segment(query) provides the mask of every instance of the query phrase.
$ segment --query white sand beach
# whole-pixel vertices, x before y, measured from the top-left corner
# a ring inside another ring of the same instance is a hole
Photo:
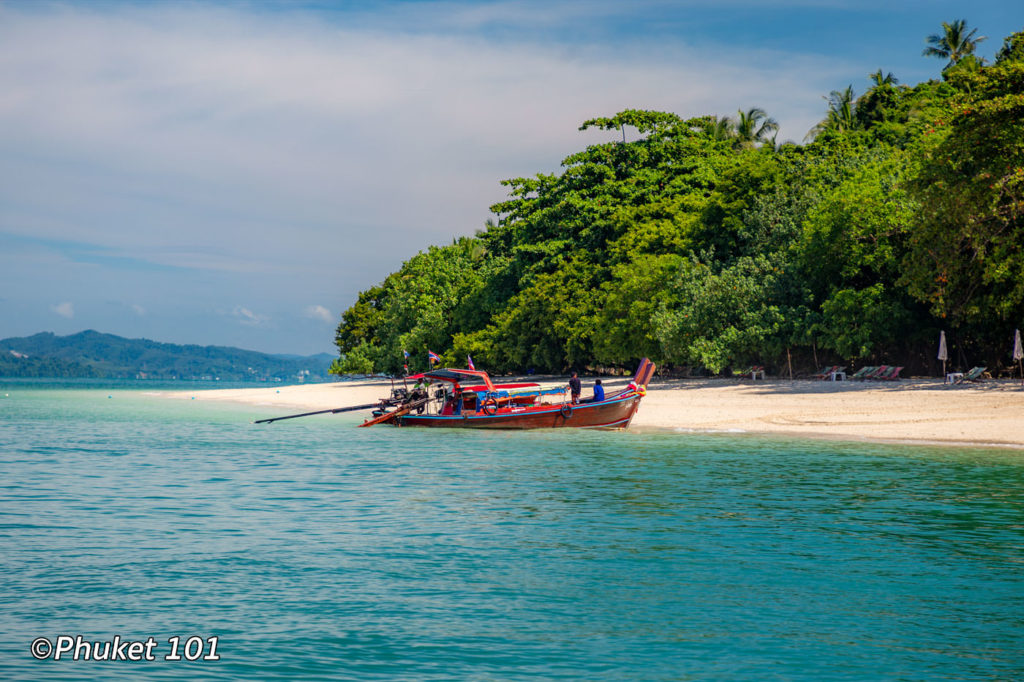
[[[787,434],[841,439],[998,445],[1024,448],[1024,391],[1018,381],[988,381],[980,384],[947,385],[936,379],[913,379],[889,383],[768,380],[755,382],[730,379],[683,379],[652,382],[631,428],[657,428],[711,432],[722,431]],[[193,398],[200,401],[227,401],[279,409],[284,414],[371,403],[388,394],[390,383],[387,379],[304,385],[169,393],[172,398]],[[625,384],[627,378],[604,380],[610,391]],[[565,384],[561,379],[545,377],[539,381],[545,385]],[[584,377],[585,396],[594,378]]]

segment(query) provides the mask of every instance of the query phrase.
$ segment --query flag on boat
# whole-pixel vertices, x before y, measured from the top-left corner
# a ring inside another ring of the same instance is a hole
[[[433,352],[428,350],[428,360],[431,364],[435,363],[440,362],[441,359],[439,355]]]
[[[467,355],[467,360],[468,368],[475,371],[475,366],[471,357],[471,356]]]
[[[406,359],[408,359],[410,356],[409,352],[405,350],[403,350],[403,354]]]

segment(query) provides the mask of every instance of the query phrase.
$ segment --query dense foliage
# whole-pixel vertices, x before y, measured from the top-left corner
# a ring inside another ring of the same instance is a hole
[[[305,381],[323,381],[327,379],[330,357],[325,354],[307,357],[270,355],[258,352],[229,347],[167,344],[144,339],[130,339],[89,330],[66,336],[58,336],[48,332],[27,337],[0,339],[0,376],[7,377],[192,379],[215,379],[238,381],[297,380],[300,374]]]
[[[475,236],[416,255],[344,313],[336,338],[341,354],[333,372],[398,371],[408,350],[413,370],[425,368],[427,349],[441,353],[448,364],[463,365],[467,355],[493,372],[631,367],[644,355],[665,366],[718,372],[753,363],[780,370],[792,356],[800,369],[827,362],[900,364],[931,372],[940,328],[948,332],[957,364],[1008,364],[1011,334],[1024,317],[1024,32],[1009,37],[991,66],[977,59],[963,21],[928,39],[936,55],[949,60],[941,78],[909,87],[880,71],[870,75],[868,91],[857,97],[852,86],[831,93],[825,118],[809,133],[806,145],[776,144],[774,121],[754,107],[733,120],[714,117],[683,119],[670,113],[630,110],[585,122],[580,129],[639,130],[639,140],[594,145],[565,159],[563,173],[507,180],[508,200],[491,207],[497,218]]]

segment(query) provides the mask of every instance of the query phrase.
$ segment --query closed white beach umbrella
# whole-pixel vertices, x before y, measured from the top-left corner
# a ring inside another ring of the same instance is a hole
[[[1022,360],[1024,360],[1024,348],[1022,348],[1021,335],[1020,331],[1018,328],[1015,332],[1014,344],[1012,354],[1013,359],[1017,361],[1020,369],[1021,369],[1021,376],[1022,386],[1024,386],[1024,364],[1022,364]]]
[[[940,330],[939,350],[938,351],[937,358],[943,362],[943,377],[946,373],[946,363],[948,359],[948,353],[945,332]]]

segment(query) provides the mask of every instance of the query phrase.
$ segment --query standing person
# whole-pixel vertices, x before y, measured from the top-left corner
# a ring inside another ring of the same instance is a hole
[[[594,394],[592,402],[599,402],[605,400],[605,392],[600,379],[596,379],[593,390]]]
[[[569,382],[569,387],[571,391],[571,400],[572,404],[578,404],[582,388],[580,379],[578,377],[577,372],[573,371]]]

